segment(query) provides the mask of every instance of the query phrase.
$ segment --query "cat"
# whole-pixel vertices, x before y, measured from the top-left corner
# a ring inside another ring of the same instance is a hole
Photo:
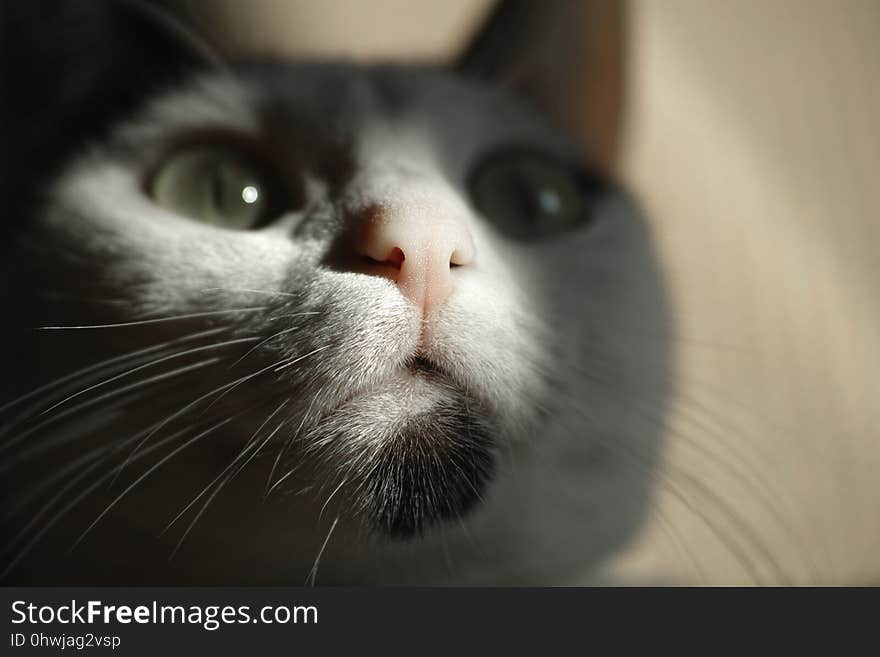
[[[632,538],[649,511],[670,379],[667,305],[648,229],[635,200],[595,168],[552,116],[560,92],[557,73],[570,49],[571,3],[503,3],[456,67],[224,59],[160,4],[109,1],[20,3],[3,8],[3,295],[2,514],[4,582],[23,584],[561,584],[584,581]]]

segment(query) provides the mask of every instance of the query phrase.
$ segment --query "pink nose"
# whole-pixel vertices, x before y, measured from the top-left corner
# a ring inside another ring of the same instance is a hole
[[[364,271],[388,277],[395,282],[403,296],[420,309],[425,317],[443,305],[454,288],[453,268],[470,264],[475,254],[471,236],[459,213],[431,199],[417,198],[403,203],[372,205],[358,213],[362,222],[355,232],[355,252],[366,259]]]

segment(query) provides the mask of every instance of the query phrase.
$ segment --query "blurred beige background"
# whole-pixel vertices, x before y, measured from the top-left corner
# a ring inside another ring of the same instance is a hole
[[[637,541],[599,576],[582,582],[663,583],[791,583],[880,584],[880,182],[880,3],[875,0],[633,0],[624,7],[600,0],[588,0],[594,9],[592,48],[571,108],[597,159],[628,182],[648,209],[675,311],[680,387],[669,421],[667,452],[654,512]],[[443,60],[459,50],[492,5],[488,0],[330,0],[262,0],[245,3],[212,1],[216,33],[236,49],[276,53]],[[622,115],[616,112],[618,91],[624,100]],[[203,10],[206,0],[189,1]]]
[[[725,347],[680,344],[680,368],[685,385],[672,425],[668,463],[692,462],[712,467],[699,448],[711,446],[737,467],[711,468],[704,480],[740,520],[726,522],[741,558],[678,500],[661,496],[660,509],[699,552],[693,556],[703,568],[681,569],[680,576],[736,583],[759,575],[763,581],[880,583],[880,247],[880,3],[870,0],[673,1],[648,0],[633,3],[631,14],[631,104],[621,168],[650,209],[682,336]],[[649,575],[683,561],[650,549],[656,545],[675,551],[656,523],[621,567]],[[677,437],[698,437],[698,446]],[[694,411],[696,401],[709,412]]]

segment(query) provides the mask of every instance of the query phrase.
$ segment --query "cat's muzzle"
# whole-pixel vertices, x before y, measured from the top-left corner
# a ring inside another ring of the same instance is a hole
[[[328,447],[323,460],[344,481],[348,505],[375,533],[394,538],[410,538],[448,521],[458,521],[479,504],[495,472],[497,430],[491,415],[480,401],[452,383],[437,370],[417,368],[399,381],[351,400],[317,424],[310,439]]]
[[[373,466],[364,483],[362,509],[371,527],[385,535],[396,538],[407,538],[420,534],[430,527],[448,521],[461,519],[479,503],[495,469],[494,441],[488,427],[462,409],[462,413],[456,416],[427,414],[413,419],[400,428],[382,445],[373,459]]]

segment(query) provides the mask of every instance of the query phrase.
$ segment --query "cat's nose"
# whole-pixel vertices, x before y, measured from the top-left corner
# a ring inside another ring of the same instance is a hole
[[[359,221],[355,231],[355,250],[360,259],[361,271],[387,277],[395,281],[403,296],[420,309],[425,318],[443,305],[453,290],[456,275],[455,269],[472,263],[474,256],[474,245],[461,208],[429,198],[411,198],[405,202],[369,205],[358,212]]]

